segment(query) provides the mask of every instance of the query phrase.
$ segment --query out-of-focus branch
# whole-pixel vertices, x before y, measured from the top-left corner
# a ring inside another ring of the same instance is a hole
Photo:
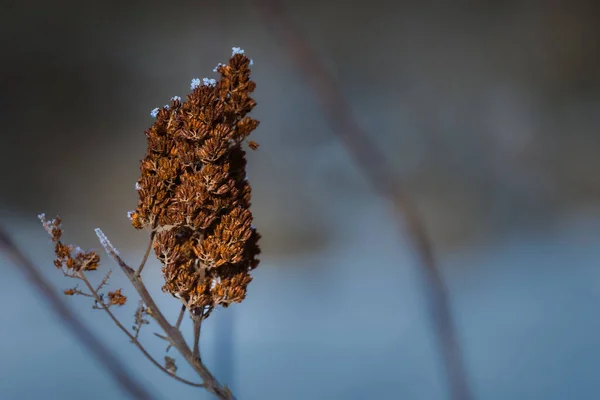
[[[0,251],[4,252],[13,263],[15,268],[25,273],[31,284],[35,286],[37,292],[44,296],[51,310],[58,316],[71,328],[70,330],[75,336],[90,352],[119,385],[131,398],[143,400],[152,400],[157,398],[133,379],[119,360],[112,354],[111,350],[104,345],[91,330],[86,327],[67,306],[33,264],[18,248],[7,234],[0,228]]]
[[[251,0],[263,21],[286,47],[293,56],[304,74],[313,86],[318,98],[335,131],[342,140],[353,158],[366,175],[374,188],[379,194],[392,200],[397,215],[404,220],[407,232],[417,253],[429,293],[430,305],[442,356],[449,383],[451,398],[455,400],[471,400],[472,396],[453,318],[447,291],[436,263],[430,239],[427,233],[416,205],[400,190],[383,155],[370,140],[368,133],[364,131],[354,117],[350,107],[336,83],[320,59],[310,46],[278,0]]]

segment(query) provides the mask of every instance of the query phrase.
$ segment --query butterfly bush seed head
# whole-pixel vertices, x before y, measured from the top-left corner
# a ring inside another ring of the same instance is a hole
[[[157,258],[161,261],[164,280],[163,290],[179,298],[196,314],[206,317],[218,305],[225,306],[245,299],[247,286],[252,279],[249,272],[258,266],[258,241],[260,236],[252,224],[253,218],[250,208],[251,188],[247,179],[245,152],[242,145],[258,125],[259,121],[247,116],[256,104],[250,95],[257,85],[250,79],[249,60],[240,48],[234,48],[228,64],[218,66],[219,80],[204,78],[203,83],[196,77],[191,83],[192,92],[185,101],[173,101],[170,108],[161,110],[152,126],[146,131],[148,150],[141,163],[137,207],[130,215],[134,228],[141,229],[147,227],[156,231],[153,247]]]

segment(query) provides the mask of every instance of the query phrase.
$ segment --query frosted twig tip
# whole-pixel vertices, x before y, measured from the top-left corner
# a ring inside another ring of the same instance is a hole
[[[109,255],[119,255],[119,253],[117,249],[113,246],[106,236],[101,230],[101,229],[96,227],[95,232],[101,244],[105,250]]]

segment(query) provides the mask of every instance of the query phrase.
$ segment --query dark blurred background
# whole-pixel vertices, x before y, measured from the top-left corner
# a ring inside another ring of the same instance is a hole
[[[329,125],[310,85],[281,41],[266,28],[250,2],[64,1],[0,1],[0,179],[0,225],[9,231],[59,290],[74,286],[52,267],[52,245],[35,217],[41,212],[63,217],[67,241],[99,249],[93,229],[100,226],[128,260],[138,260],[148,237],[131,227],[125,213],[136,206],[135,184],[145,149],[144,131],[152,122],[149,110],[167,103],[172,95],[186,96],[191,78],[214,77],[213,67],[229,58],[232,46],[241,46],[254,61],[253,78],[257,83],[255,116],[262,123],[253,136],[261,148],[249,154],[248,175],[252,184],[255,224],[262,234],[263,259],[244,303],[216,313],[205,323],[202,344],[207,364],[242,399],[445,399],[448,393],[419,276],[406,239],[394,220],[390,204],[376,196]],[[478,399],[596,399],[600,394],[600,177],[600,3],[593,1],[472,1],[436,2],[382,1],[286,1],[285,6],[335,78],[363,127],[393,164],[395,177],[418,204],[434,243],[450,293],[473,390]],[[0,399],[125,398],[118,388],[53,316],[31,286],[1,258]],[[65,298],[141,379],[164,399],[205,395],[171,380],[149,364],[104,315],[90,309],[86,298]],[[175,317],[178,303],[160,292],[159,264],[154,261],[146,279],[166,311]],[[150,325],[142,335],[152,351],[162,359],[165,344],[151,334],[159,328]],[[116,270],[112,282],[136,298],[125,280]],[[132,318],[135,300],[118,313],[126,323]],[[180,361],[181,375],[194,376]]]

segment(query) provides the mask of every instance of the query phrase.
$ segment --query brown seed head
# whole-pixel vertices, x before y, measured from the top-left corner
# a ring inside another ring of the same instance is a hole
[[[137,209],[129,214],[133,225],[137,229],[148,227],[157,231],[154,246],[155,253],[163,264],[164,290],[184,300],[196,313],[208,315],[213,308],[220,304],[226,307],[233,302],[241,302],[246,294],[246,286],[251,280],[249,272],[259,264],[256,257],[260,251],[257,244],[259,236],[252,224],[253,218],[249,208],[251,193],[245,170],[246,160],[242,144],[260,122],[247,115],[257,103],[250,96],[256,85],[250,78],[250,60],[238,49],[234,48],[234,53],[227,65],[220,65],[217,69],[222,78],[218,81],[206,79],[202,85],[199,80],[192,80],[192,91],[185,101],[174,97],[169,105],[153,111],[157,121],[146,131],[148,147],[145,158],[141,162],[141,176],[137,184],[139,200]]]

